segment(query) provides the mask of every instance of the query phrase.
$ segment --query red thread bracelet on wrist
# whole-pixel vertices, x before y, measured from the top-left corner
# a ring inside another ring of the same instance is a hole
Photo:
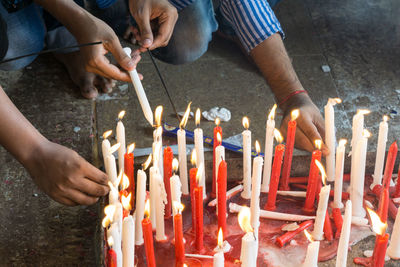
[[[301,93],[305,93],[308,94],[306,90],[298,90],[296,91],[295,91],[291,93],[287,96],[280,102],[279,101],[278,106],[280,106],[287,102],[289,99],[296,95]]]

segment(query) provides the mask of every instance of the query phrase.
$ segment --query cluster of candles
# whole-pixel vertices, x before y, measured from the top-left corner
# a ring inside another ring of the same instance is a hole
[[[364,187],[367,141],[370,134],[364,127],[364,116],[369,112],[365,110],[359,110],[353,119],[351,182],[349,192],[342,192],[346,140],[342,139],[336,149],[336,142],[334,122],[334,105],[341,102],[339,98],[329,99],[325,109],[325,126],[326,132],[325,143],[330,152],[326,159],[326,173],[321,163],[321,152],[322,140],[315,140],[316,149],[312,154],[306,191],[290,191],[289,183],[295,183],[302,178],[290,178],[291,165],[299,110],[293,110],[288,125],[286,145],[282,144],[283,138],[275,126],[276,105],[272,108],[266,123],[265,157],[260,156],[260,143],[255,141],[256,155],[251,151],[251,134],[248,117],[243,117],[243,183],[227,191],[227,163],[225,159],[225,149],[222,143],[222,130],[218,117],[214,128],[212,186],[210,196],[217,199],[209,201],[208,206],[216,206],[218,221],[218,245],[214,257],[214,266],[224,266],[224,254],[223,241],[226,234],[227,200],[241,191],[242,199],[250,199],[250,207],[242,206],[233,203],[229,206],[232,213],[238,212],[239,226],[247,234],[243,235],[240,259],[242,266],[256,266],[258,251],[258,231],[260,224],[260,217],[278,220],[303,221],[294,231],[289,231],[276,239],[277,244],[282,247],[302,230],[310,241],[303,266],[317,266],[320,240],[339,238],[338,256],[336,266],[346,266],[351,224],[368,224],[364,207]],[[171,148],[162,146],[161,106],[157,107],[155,114],[155,128],[153,134],[153,151],[137,174],[136,198],[135,196],[134,163],[134,144],[126,146],[125,139],[125,129],[122,121],[125,111],[120,112],[116,130],[117,144],[111,146],[107,138],[111,135],[111,131],[104,133],[102,147],[105,168],[110,180],[109,205],[105,207],[103,225],[106,230],[109,249],[107,258],[110,266],[134,266],[134,255],[135,245],[145,245],[147,266],[156,266],[153,241],[153,230],[157,242],[163,242],[167,240],[164,227],[164,220],[173,217],[175,254],[177,265],[183,266],[185,261],[185,249],[182,225],[182,210],[181,195],[190,195],[192,214],[192,225],[195,235],[195,247],[200,256],[204,251],[203,242],[203,201],[207,198],[204,165],[203,132],[200,126],[200,110],[196,109],[194,137],[195,148],[192,152],[192,167],[187,173],[186,134],[185,128],[190,112],[190,103],[180,123],[177,135],[179,161],[175,159]],[[388,252],[392,258],[400,258],[400,216],[394,203],[389,194],[389,188],[397,152],[397,144],[393,143],[389,149],[384,176],[383,169],[388,130],[387,117],[380,123],[374,179],[371,189],[380,199],[378,215],[371,210],[369,212],[371,219],[378,218],[372,222],[373,230],[378,233],[373,258],[374,266],[383,266],[389,235],[385,234],[387,214],[397,216],[393,235]],[[305,198],[303,210],[308,216],[275,212],[277,194]],[[328,207],[329,197],[333,194],[332,215],[337,231],[334,238]],[[260,192],[268,193],[268,200],[263,210],[260,209]],[[148,196],[146,189],[147,176],[145,171],[151,164]],[[396,191],[392,197],[400,197],[400,184],[396,183]],[[346,203],[344,218],[341,213],[344,198],[350,198]],[[118,150],[118,176],[114,154]],[[335,182],[333,193],[327,182]],[[273,158],[274,139],[278,141]],[[305,230],[314,225],[311,235]],[[316,212],[314,207],[317,199],[318,203]]]

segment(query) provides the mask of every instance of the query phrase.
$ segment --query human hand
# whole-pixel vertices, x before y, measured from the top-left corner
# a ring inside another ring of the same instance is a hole
[[[129,6],[131,14],[134,18],[138,25],[138,29],[134,28],[132,31],[140,45],[139,52],[144,52],[148,49],[152,50],[158,47],[162,47],[167,45],[172,35],[175,24],[178,18],[178,14],[176,8],[170,4],[167,0],[129,0]],[[155,37],[153,36],[153,32],[155,33]]]
[[[297,121],[297,125],[295,139],[295,145],[297,148],[312,152],[315,148],[315,139],[321,139],[322,141],[325,134],[324,121],[321,115],[319,109],[315,105],[307,94],[297,94],[292,97],[281,107],[284,111],[284,115],[281,123],[280,130],[285,137],[287,133],[287,127],[288,123],[291,119],[291,111],[295,109],[299,109],[300,114],[296,121]],[[322,152],[325,157],[328,153],[329,155],[329,150],[324,143],[322,146]]]
[[[35,156],[31,157],[31,161],[24,164],[28,171],[39,188],[56,201],[62,204],[70,206],[81,205],[91,205],[98,201],[99,197],[106,195],[109,191],[107,175],[89,163],[74,151],[63,146],[47,141],[35,152]]]

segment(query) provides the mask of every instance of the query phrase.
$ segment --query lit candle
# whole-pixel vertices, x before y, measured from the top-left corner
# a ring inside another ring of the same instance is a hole
[[[195,187],[197,186],[196,177],[197,173],[196,162],[197,161],[196,154],[197,156],[196,150],[193,150],[191,154],[191,164],[193,165],[193,169],[192,167],[189,172],[190,184],[190,191],[191,205],[192,225],[192,230],[195,231],[196,227],[196,222],[195,215],[196,217],[195,207],[194,196],[193,192]]]
[[[319,161],[315,161],[321,173],[322,180],[324,184],[319,194],[319,199],[315,222],[314,225],[314,229],[312,233],[312,235],[313,239],[318,241],[323,240],[323,229],[325,221],[326,213],[328,204],[330,189],[330,185],[325,185],[326,176],[325,171],[322,165]]]
[[[180,123],[180,128],[177,133],[178,139],[179,164],[179,171],[182,187],[182,192],[185,196],[189,194],[188,186],[187,171],[187,164],[186,143],[186,134],[185,127],[189,117],[190,113],[190,108],[191,102],[190,102]]]
[[[286,143],[286,154],[285,152],[283,167],[282,172],[282,176],[280,182],[280,190],[288,191],[289,189],[289,180],[291,168],[292,159],[295,140],[296,124],[296,120],[299,115],[299,111],[300,110],[296,109],[291,112],[291,119],[288,124]]]
[[[138,74],[136,68],[134,70],[130,71],[129,72],[130,76],[136,92],[138,98],[143,112],[146,119],[150,124],[152,127],[153,125],[153,114],[147,98],[145,92]],[[125,46],[124,50],[128,57],[131,57],[131,48]]]
[[[181,203],[181,184],[180,179],[178,175],[176,175],[177,170],[178,172],[179,163],[177,159],[175,157],[172,162],[173,174],[173,175],[170,179],[171,195],[171,199],[172,203],[176,202]],[[174,209],[173,210],[173,216],[176,215]]]
[[[352,211],[352,204],[350,200],[349,199],[346,203],[344,218],[341,230],[341,233],[338,246],[338,250],[336,262],[336,267],[346,267],[347,265],[347,258],[349,242],[351,229]]]
[[[283,137],[277,129],[275,129],[274,133],[276,140],[280,144],[276,146],[275,151],[272,173],[271,179],[269,187],[268,199],[266,205],[265,204],[265,209],[271,211],[275,210],[276,208],[275,204],[276,202],[277,191],[279,183],[279,178],[281,173],[281,169],[283,156],[285,150],[285,146],[280,143],[283,141]]]
[[[201,185],[201,180],[203,168],[203,165],[200,165],[197,172],[196,176],[197,180],[197,186],[195,187],[193,192],[194,196],[195,203],[196,221],[195,241],[195,245],[198,252],[200,253],[203,249],[203,193],[203,189]]]
[[[171,217],[172,204],[171,195],[170,179],[172,175],[172,167],[173,153],[172,149],[169,146],[164,149],[164,177],[164,185],[167,196],[167,202],[165,206],[165,218],[167,219]]]
[[[106,157],[106,161],[107,161],[106,165],[108,168],[107,174],[109,179],[113,184],[116,182],[117,178],[117,171],[115,158],[113,154],[113,153],[119,149],[120,145],[120,143],[118,143],[114,145],[109,149],[109,153]]]
[[[381,183],[383,173],[384,159],[386,150],[386,146],[388,135],[388,116],[384,115],[382,121],[379,126],[379,131],[377,148],[376,153],[375,167],[373,177],[373,182],[370,187],[371,189],[376,185]]]
[[[175,254],[176,266],[182,266],[185,260],[185,250],[183,236],[182,216],[182,212],[184,208],[182,204],[178,202],[173,202],[175,213],[174,218],[175,246]]]
[[[246,129],[242,132],[243,142],[243,190],[241,194],[242,198],[247,199],[251,198],[251,132],[252,131],[248,130],[249,126],[249,120],[247,117],[243,117],[242,121],[243,127]]]
[[[146,181],[147,179],[145,171],[150,164],[152,158],[151,153],[148,158],[144,164],[142,166],[143,170],[138,170],[137,175],[136,199],[136,209],[135,213],[136,217],[135,222],[136,223],[135,230],[135,244],[138,245],[142,245],[144,241],[143,238],[142,228],[140,224],[144,217],[144,212],[146,196]]]
[[[225,160],[225,149],[223,145],[222,144],[222,137],[220,133],[218,131],[217,136],[217,142],[221,144],[222,145],[217,146],[215,150],[215,154],[216,158],[215,161],[216,165],[216,169],[215,169],[217,173],[215,174],[217,186],[218,186],[218,181],[217,183],[218,177],[218,172],[220,163],[224,160]],[[218,201],[218,189],[216,192],[216,197]],[[218,215],[218,206],[217,204],[216,212]]]
[[[128,192],[132,193],[131,203],[131,207],[134,207],[134,199],[135,189],[134,170],[134,156],[133,152],[135,148],[135,143],[131,143],[127,148],[127,153],[125,153],[124,158],[124,172],[127,176],[129,179],[129,185]]]
[[[226,219],[227,215],[226,202],[227,180],[227,164],[225,160],[222,160],[219,165],[217,180],[217,194],[218,206],[217,204],[218,210],[218,229],[222,229],[223,233],[227,234],[226,229]]]
[[[387,253],[391,259],[395,259],[396,260],[400,259],[400,212],[397,212],[397,213],[393,229],[389,246],[387,250]]]
[[[109,195],[109,204],[113,205],[114,204],[118,202],[119,200],[119,193],[117,189],[115,187],[111,182],[108,182],[109,188],[110,188]]]
[[[115,266],[122,266],[122,261],[121,240],[121,234],[116,223],[113,223],[115,216],[116,209],[115,205],[109,205],[104,208],[104,210],[105,216],[102,222],[102,226],[107,230],[106,232],[107,240],[112,239],[112,245],[116,255],[116,259],[117,265]]]
[[[118,115],[118,121],[116,129],[116,138],[118,143],[120,143],[120,146],[118,150],[118,167],[120,171],[123,170],[124,170],[124,155],[126,151],[125,134],[125,128],[122,122],[122,120],[125,114],[125,112],[123,109]]]
[[[329,98],[327,103],[324,108],[325,118],[325,143],[330,152],[326,158],[326,162],[327,180],[331,182],[335,180],[335,148],[336,142],[335,129],[335,125],[334,106],[342,102],[340,98]]]
[[[334,196],[333,207],[339,209],[343,208],[342,197],[343,179],[344,159],[347,140],[343,139],[341,139],[337,148],[336,153],[336,166],[335,177],[334,192]]]
[[[194,131],[194,140],[195,148],[197,156],[196,167],[198,168],[202,163],[204,167],[204,146],[203,141],[204,143],[203,136],[203,130],[198,126],[200,126],[201,114],[199,107],[196,111],[195,116],[196,128]],[[202,182],[203,190],[203,198],[207,198],[206,191],[206,181],[205,172],[203,172]]]
[[[304,232],[307,238],[310,242],[310,243],[307,248],[307,251],[305,259],[302,265],[302,267],[317,267],[318,265],[318,258],[320,242],[318,241],[313,241],[313,237],[309,234],[307,230],[304,230]]]
[[[110,130],[103,133],[102,150],[103,159],[104,163],[104,167],[107,174],[108,172],[107,157],[110,153],[110,148],[111,146],[109,141],[107,138],[112,134],[112,130]]]
[[[363,207],[364,183],[365,177],[365,171],[366,157],[368,137],[370,137],[370,133],[366,130],[364,130],[361,139],[359,139],[356,147],[352,156],[354,159],[354,163],[356,168],[352,169],[351,185],[350,190],[350,199],[352,202],[352,212],[353,216],[360,217],[365,217],[366,213],[365,209]]]
[[[156,110],[155,111],[155,123],[156,123],[154,132],[153,133],[154,142],[159,142],[159,148],[158,152],[159,154],[157,158],[158,160],[158,167],[161,177],[163,177],[163,171],[164,173],[163,166],[163,162],[164,156],[163,158],[162,139],[162,135],[163,129],[161,123],[163,108],[162,106],[157,106]]]
[[[275,121],[274,119],[277,106],[275,103],[268,116],[266,126],[265,149],[265,151],[264,155],[265,159],[263,173],[263,178],[261,188],[261,192],[265,193],[269,192],[269,188],[271,173],[272,159],[273,149],[274,137]]]
[[[167,238],[165,234],[164,215],[165,204],[167,200],[167,196],[165,190],[163,180],[161,175],[158,169],[156,171],[154,185],[157,193],[156,194],[156,241],[161,242],[161,241],[165,241]]]
[[[216,196],[216,177],[217,173],[216,158],[215,151],[217,147],[221,145],[221,142],[219,141],[217,139],[217,134],[219,133],[221,136],[221,140],[222,142],[222,129],[219,125],[220,123],[220,119],[216,117],[215,122],[216,125],[213,132],[213,173],[212,188],[211,197],[215,198]]]
[[[150,204],[149,200],[146,201],[145,210],[145,216],[143,220],[142,221],[142,226],[145,248],[145,252],[147,260],[147,266],[152,267],[156,267],[156,264],[154,252],[153,235],[151,221],[148,217],[150,213]]]
[[[259,220],[260,214],[260,199],[261,179],[263,163],[263,159],[264,158],[259,155],[260,151],[260,146],[258,141],[256,141],[255,144],[256,151],[258,155],[258,156],[254,158],[253,167],[252,183],[251,194],[251,201],[250,205],[251,213],[251,225],[254,230],[256,237],[258,237],[258,230],[260,222]]]
[[[107,240],[109,248],[107,258],[107,267],[117,267],[117,255],[114,249],[113,248],[113,239],[111,235]]]
[[[367,207],[367,209],[371,219],[372,229],[376,234],[376,238],[375,245],[372,257],[372,266],[377,267],[382,267],[384,266],[387,247],[389,237],[389,233],[385,233],[387,227],[386,223],[382,222],[378,215],[373,211]]]
[[[250,217],[251,213],[249,207],[242,207],[238,215],[239,224],[242,230],[246,233],[242,239],[240,259],[242,267],[252,267],[256,266],[257,261],[258,249],[258,242],[255,235],[250,222]]]
[[[320,178],[318,167],[317,169],[316,163],[317,159],[319,162],[321,159],[321,152],[322,140],[318,139],[315,142],[316,150],[313,151],[310,165],[309,176],[309,180],[307,186],[307,190],[306,199],[304,205],[303,210],[309,213],[313,212],[314,210],[314,205],[317,192],[319,187],[320,181],[319,176]]]
[[[213,259],[213,267],[224,267],[224,261],[223,242],[223,232],[221,228],[219,228],[218,235],[218,248],[216,253],[214,254]]]

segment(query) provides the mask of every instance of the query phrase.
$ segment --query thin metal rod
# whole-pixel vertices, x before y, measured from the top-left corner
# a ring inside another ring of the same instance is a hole
[[[173,102],[169,92],[163,78],[155,61],[154,58],[149,49],[147,49],[148,52],[150,56],[152,62],[160,79],[163,86],[171,104],[179,122],[180,122],[181,119],[180,118],[176,108]]]
[[[77,48],[94,45],[102,44],[102,42],[100,41],[98,42],[94,42],[82,44],[71,46],[56,48],[45,50],[41,50],[43,51],[28,54],[19,56],[1,61],[0,60],[0,64],[1,64],[16,60],[26,57],[35,56],[33,55],[38,55],[55,52],[67,49]]]

